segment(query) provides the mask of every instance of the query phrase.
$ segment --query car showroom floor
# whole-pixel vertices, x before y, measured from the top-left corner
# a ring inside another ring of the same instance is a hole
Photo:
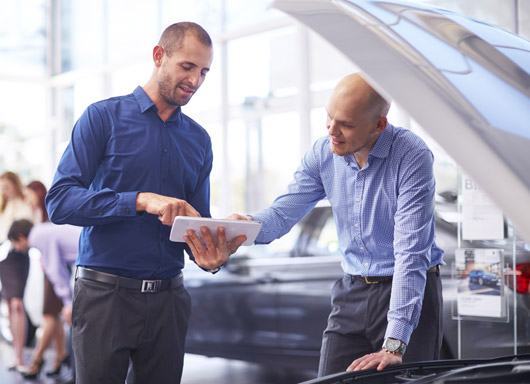
[[[219,384],[284,384],[299,383],[314,378],[314,374],[306,372],[296,372],[276,371],[256,365],[239,361],[216,358],[209,358],[197,355],[186,355],[185,360],[182,384],[201,384],[212,382]],[[7,370],[7,366],[11,362],[12,356],[12,352],[11,347],[4,342],[0,340],[0,384],[7,384],[35,383],[46,384],[54,384],[57,380],[48,378],[44,373],[49,370],[53,359],[52,351],[48,350],[45,355],[45,361],[49,362],[43,368],[38,380],[24,380],[19,373]],[[26,361],[29,362],[31,354],[31,349],[27,349],[26,354],[27,358]]]

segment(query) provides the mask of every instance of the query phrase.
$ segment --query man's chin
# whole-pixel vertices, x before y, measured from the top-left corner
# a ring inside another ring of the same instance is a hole
[[[345,151],[341,150],[334,145],[330,143],[330,151],[335,154],[339,156],[343,156],[345,155]]]
[[[178,97],[180,98],[165,99],[168,104],[173,106],[176,107],[181,107],[187,104],[191,99],[191,97],[186,98],[184,97]]]

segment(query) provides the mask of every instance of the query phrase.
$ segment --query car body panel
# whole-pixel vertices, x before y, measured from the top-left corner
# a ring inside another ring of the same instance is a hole
[[[400,384],[404,383],[415,384],[475,383],[486,384],[511,383],[527,383],[530,370],[530,355],[513,355],[498,358],[432,361],[402,364],[388,367],[379,372],[374,369],[362,371],[339,373],[307,381],[299,384]]]

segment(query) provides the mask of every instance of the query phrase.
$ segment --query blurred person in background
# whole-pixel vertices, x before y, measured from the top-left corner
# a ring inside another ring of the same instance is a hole
[[[41,254],[41,259],[45,274],[53,290],[62,304],[62,315],[65,321],[71,326],[72,306],[72,302],[73,296],[71,282],[71,275],[78,253],[79,243],[79,239],[82,227],[67,225],[56,225],[50,222],[46,222],[34,227],[30,233],[29,238],[29,246],[38,249]],[[60,374],[61,366],[69,365],[72,368],[72,372],[68,372],[64,381],[61,381],[62,384],[70,383],[74,383],[75,360],[71,348],[71,343],[69,342],[68,355],[64,353],[64,348],[56,349],[55,361],[51,371],[47,372],[47,376],[54,376]],[[58,315],[59,323],[57,326],[64,327]],[[61,345],[64,346],[64,339]]]
[[[26,283],[29,271],[29,257],[27,252],[18,252],[14,249],[10,249],[5,259],[0,262],[0,280],[2,285],[1,298],[7,302],[10,329],[13,337],[12,343],[15,355],[13,363],[8,366],[8,370],[18,370],[24,373],[25,367],[23,353],[27,332],[27,320],[23,300]],[[7,171],[0,176],[0,244],[8,240],[8,232],[13,222],[19,219],[32,219],[32,212],[31,208],[24,199],[22,184],[17,174]]]
[[[27,220],[18,220],[13,223],[10,232],[10,239],[15,249],[20,252],[27,252],[31,247],[40,250],[42,263],[45,272],[61,300],[63,304],[63,312],[71,314],[72,291],[70,285],[70,266],[74,263],[78,250],[78,240],[82,228],[68,225],[56,225],[48,221],[34,226]],[[24,376],[29,379],[36,379],[43,365],[42,356],[52,337],[53,328],[47,330],[46,326],[36,348],[32,361],[38,366],[37,372],[27,372]],[[62,346],[56,350],[56,360],[52,368],[58,372],[50,371],[49,376],[59,373],[62,365],[68,362],[64,346],[64,335]],[[66,320],[70,323],[70,315],[65,315]],[[68,379],[64,382],[75,382]],[[62,326],[61,321],[57,326]]]
[[[24,198],[23,187],[19,177],[15,172],[6,171],[0,177],[0,187],[1,191],[0,200],[0,243],[6,240],[8,231],[13,221],[21,219],[27,219],[32,220],[32,210],[30,206]]]
[[[46,270],[47,253],[56,252],[56,248],[55,244],[51,242],[50,238],[40,246],[31,245],[39,250],[41,254],[41,261],[44,271],[44,290],[42,334],[38,341],[32,357],[31,362],[27,370],[23,375],[25,378],[32,379],[36,378],[39,374],[44,364],[43,355],[53,340],[55,350],[55,360],[51,370],[46,374],[49,376],[59,375],[63,364],[69,364],[69,359],[66,350],[66,346],[63,322],[60,316],[63,306],[62,301],[58,298],[50,281],[49,274]],[[49,220],[45,205],[46,187],[39,181],[35,180],[28,184],[24,191],[26,199],[32,210],[33,223],[34,225],[31,231],[37,238],[42,238],[39,233],[48,232],[40,227],[46,227],[45,222],[49,224]],[[24,239],[24,246],[19,246],[20,252],[27,252],[28,248],[27,239]],[[77,248],[77,239],[75,239],[75,245]]]

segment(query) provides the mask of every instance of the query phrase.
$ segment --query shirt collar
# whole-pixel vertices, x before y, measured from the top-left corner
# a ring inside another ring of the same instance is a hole
[[[387,127],[381,133],[375,145],[370,152],[369,157],[372,156],[381,158],[385,158],[389,155],[392,144],[392,141],[394,133],[394,126],[387,122]]]
[[[370,152],[368,157],[375,157],[384,158],[388,156],[392,145],[392,140],[394,132],[394,126],[388,123],[386,129],[382,131],[376,143]],[[348,165],[357,163],[353,154],[349,154],[342,157]]]
[[[132,92],[135,97],[140,107],[141,112],[143,113],[152,107],[155,106],[154,102],[150,99],[146,92],[145,92],[141,86],[139,86]]]
[[[138,86],[133,92],[133,93],[139,105],[140,109],[142,113],[152,108],[154,108],[156,112],[158,112],[158,108],[150,98],[141,86]],[[168,121],[177,120],[180,115],[181,108],[179,106],[168,120]]]

